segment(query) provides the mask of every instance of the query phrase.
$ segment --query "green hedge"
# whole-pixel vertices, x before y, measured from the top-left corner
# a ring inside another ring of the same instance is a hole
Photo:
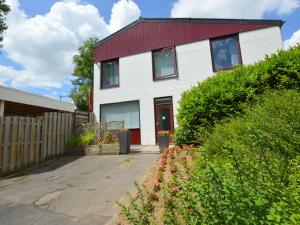
[[[262,61],[253,65],[239,67],[231,71],[223,72],[219,72],[214,76],[200,83],[188,91],[184,92],[179,103],[179,108],[177,117],[178,125],[174,137],[177,145],[186,144],[201,144],[207,137],[214,125],[223,119],[244,112],[245,108],[255,100],[255,96],[262,94],[265,90],[282,88],[287,89],[299,89],[300,85],[300,45],[285,51],[281,50],[278,53],[266,58]]]
[[[174,197],[174,203],[177,207],[178,218],[182,218],[186,224],[300,224],[300,93],[296,90],[283,90],[279,91],[269,91],[265,94],[258,104],[245,110],[244,116],[231,119],[224,125],[217,125],[213,132],[199,151],[199,155],[194,174],[187,183],[184,179],[178,182],[180,192]]]

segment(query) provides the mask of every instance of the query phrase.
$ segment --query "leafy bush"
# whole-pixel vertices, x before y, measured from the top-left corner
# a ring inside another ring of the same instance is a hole
[[[300,92],[295,90],[267,91],[255,106],[247,108],[244,116],[230,119],[225,125],[217,125],[210,137],[200,149],[195,171],[189,181],[179,180],[177,184],[179,192],[171,200],[176,206],[176,215],[185,222],[181,224],[300,224],[300,96]],[[166,218],[166,221],[173,219],[173,218]]]
[[[72,135],[70,139],[67,142],[67,146],[71,147],[74,146],[82,146],[82,147],[91,145],[95,144],[95,135],[93,131],[89,131],[86,133],[78,135],[80,134],[78,134]]]
[[[141,186],[139,186],[135,181],[135,186],[137,190],[136,196],[132,196],[129,192],[127,194],[129,198],[130,202],[129,206],[125,206],[125,205],[118,201],[116,202],[117,204],[121,209],[121,213],[127,220],[131,224],[137,225],[156,224],[154,221],[155,221],[153,213],[154,207],[153,201],[157,200],[156,199],[155,196],[153,200],[153,194],[151,194],[147,191],[145,187]]]
[[[66,145],[69,147],[75,146],[77,145],[81,145],[81,141],[80,136],[81,135],[75,134],[71,136],[67,141]]]
[[[218,72],[215,76],[211,77],[195,86],[191,90],[184,92],[180,101],[177,118],[179,127],[177,129],[174,136],[177,145],[186,144],[200,144],[204,142],[209,135],[213,126],[224,118],[233,116],[243,112],[248,105],[254,102],[256,96],[261,94],[268,89],[299,89],[300,85],[300,45],[285,51],[281,50],[278,53],[264,59],[264,60],[253,65],[239,67],[231,71]]]
[[[88,131],[88,132],[80,136],[81,143],[83,146],[87,146],[92,145],[95,143],[95,133],[92,131]]]

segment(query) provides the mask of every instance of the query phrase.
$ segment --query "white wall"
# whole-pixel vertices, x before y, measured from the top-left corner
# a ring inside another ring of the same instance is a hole
[[[277,52],[277,50],[283,48],[283,44],[281,36],[281,32],[279,27],[269,27],[271,28],[266,28],[253,31],[245,32],[239,34],[239,38],[242,57],[243,65],[251,64],[258,61],[262,59],[267,55]]]
[[[190,89],[190,87],[202,81],[213,74],[210,49],[209,40],[206,40],[184,45],[176,46],[178,77],[166,80],[153,81],[152,72],[152,61],[151,52],[143,53],[131,56],[125,57],[119,59],[120,87],[108,89],[100,89],[100,65],[94,65],[94,111],[97,119],[99,120],[99,105],[101,104],[121,102],[135,100],[140,100],[141,142],[142,145],[150,145],[155,144],[155,129],[154,106],[154,98],[160,97],[173,96],[173,102],[174,114],[177,115],[178,102],[183,91]],[[279,28],[271,28],[248,32],[240,34],[240,40],[243,63],[248,64],[263,58],[265,54],[276,52],[277,49],[282,47],[280,32]],[[271,42],[271,45],[263,44],[265,42]],[[253,50],[252,45],[257,47]],[[176,125],[176,117],[175,119],[175,127]]]

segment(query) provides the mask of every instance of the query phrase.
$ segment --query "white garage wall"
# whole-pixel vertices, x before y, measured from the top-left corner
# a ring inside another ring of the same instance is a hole
[[[210,49],[209,40],[205,40],[184,45],[176,46],[177,63],[178,71],[178,77],[170,79],[157,81],[153,81],[152,70],[152,57],[151,52],[148,52],[120,58],[119,60],[120,88],[100,89],[100,65],[95,64],[94,69],[94,111],[97,119],[99,120],[100,114],[99,108],[100,104],[112,103],[139,100],[140,102],[140,113],[141,145],[151,145],[155,144],[155,128],[154,105],[154,98],[172,96],[174,113],[176,117],[178,107],[178,102],[183,91],[190,89],[194,85],[202,81],[213,74]],[[244,64],[252,63],[263,58],[267,54],[276,52],[282,45],[280,29],[276,27],[258,30],[239,34],[242,57]],[[254,50],[251,46],[256,46]],[[176,118],[174,121],[176,128]]]

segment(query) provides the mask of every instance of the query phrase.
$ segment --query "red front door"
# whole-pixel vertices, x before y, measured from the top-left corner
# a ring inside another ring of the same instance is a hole
[[[156,138],[159,131],[169,131],[170,135],[173,135],[174,131],[174,123],[173,108],[172,104],[162,104],[156,105],[155,103],[155,115],[156,133]]]

